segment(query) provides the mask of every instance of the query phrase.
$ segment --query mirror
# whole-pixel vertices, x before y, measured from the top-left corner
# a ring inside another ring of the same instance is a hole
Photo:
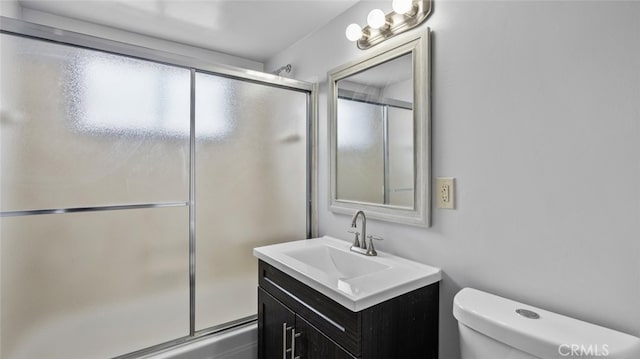
[[[412,56],[410,53],[337,81],[336,85],[338,90],[336,140],[337,151],[336,162],[336,190],[338,199],[368,203],[391,205],[412,208],[414,203],[414,163],[413,106]]]
[[[430,109],[429,96],[429,30],[423,34],[399,41],[391,42],[367,58],[339,67],[329,73],[329,91],[331,171],[331,211],[350,214],[362,208],[370,218],[423,226],[429,226],[430,181],[429,150]]]

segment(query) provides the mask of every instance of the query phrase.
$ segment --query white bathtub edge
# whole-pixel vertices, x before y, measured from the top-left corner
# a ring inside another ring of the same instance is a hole
[[[198,339],[166,349],[158,353],[155,353],[144,356],[140,359],[247,359],[253,359],[257,357],[257,323],[255,322],[236,328],[232,330]]]

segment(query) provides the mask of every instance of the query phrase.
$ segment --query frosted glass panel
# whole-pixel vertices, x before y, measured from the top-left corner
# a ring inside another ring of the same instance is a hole
[[[0,218],[1,271],[2,275],[1,330],[2,349],[0,357],[7,359],[55,358],[105,358],[120,355],[188,335],[188,207],[165,208],[14,217]]]
[[[0,134],[1,197],[0,204],[2,211],[177,201],[188,201],[190,70],[104,53],[2,34],[0,38],[1,109]]]
[[[201,329],[256,314],[257,259],[252,255],[252,248],[268,244],[306,238],[306,195],[307,95],[303,93],[198,73],[196,79],[196,305],[196,328]]]
[[[338,105],[337,138],[337,175],[336,182],[337,198],[347,200],[374,203],[384,203],[384,174],[383,107],[378,105],[342,99],[338,99]]]

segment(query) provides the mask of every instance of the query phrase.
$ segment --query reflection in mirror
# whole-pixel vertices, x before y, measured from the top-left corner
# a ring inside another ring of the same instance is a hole
[[[330,209],[337,213],[352,214],[357,210],[365,210],[369,218],[422,226],[430,226],[430,156],[429,29],[423,33],[418,33],[383,44],[366,58],[341,66],[329,72],[328,77],[329,88],[331,187]]]
[[[337,126],[337,179],[336,184],[337,198],[346,200],[389,205],[413,208],[414,180],[414,148],[412,99],[412,55],[409,53],[338,81],[337,115],[339,119]]]

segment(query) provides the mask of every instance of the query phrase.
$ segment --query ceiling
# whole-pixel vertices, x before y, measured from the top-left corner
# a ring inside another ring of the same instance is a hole
[[[321,27],[360,0],[182,0],[17,0],[23,8],[36,10],[76,19],[187,44],[260,62],[264,62],[291,45]]]

